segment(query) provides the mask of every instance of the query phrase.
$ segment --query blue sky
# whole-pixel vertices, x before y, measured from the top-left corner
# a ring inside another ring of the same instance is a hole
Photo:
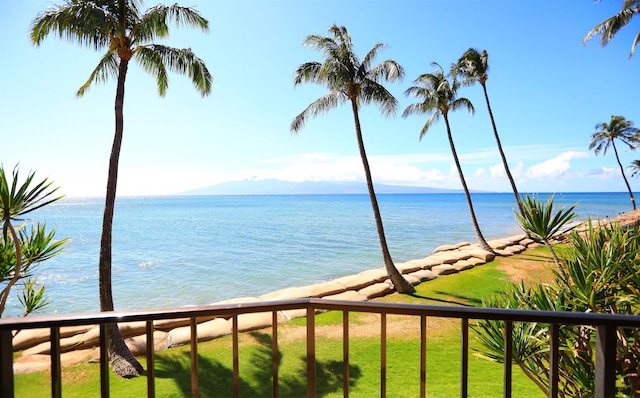
[[[228,181],[251,179],[278,179],[290,181],[363,181],[350,106],[343,106],[309,121],[297,136],[289,132],[290,121],[309,104],[326,92],[326,88],[307,84],[293,88],[292,72],[303,62],[321,60],[318,53],[301,45],[308,34],[325,34],[332,23],[347,26],[358,54],[362,57],[377,41],[389,45],[376,60],[394,59],[406,69],[405,81],[385,85],[400,100],[397,116],[385,119],[374,105],[361,108],[362,127],[375,183],[460,189],[443,122],[435,125],[420,142],[417,137],[427,117],[414,116],[404,119],[399,115],[413,101],[403,94],[419,74],[433,71],[432,61],[447,67],[471,47],[488,50],[490,59],[489,96],[509,164],[521,192],[626,191],[612,152],[597,156],[587,148],[596,123],[609,122],[611,115],[622,115],[640,124],[638,101],[640,54],[629,60],[629,50],[640,21],[635,19],[604,49],[595,38],[584,47],[581,40],[590,29],[619,10],[621,0],[519,0],[396,0],[329,0],[215,1],[191,0],[180,4],[194,6],[210,23],[210,33],[172,27],[171,37],[162,43],[192,49],[206,63],[214,78],[212,94],[202,99],[186,77],[170,74],[167,96],[159,98],[153,78],[132,63],[126,82],[124,143],[121,154],[118,195],[170,194]],[[86,80],[102,54],[50,35],[39,48],[31,45],[28,34],[31,20],[55,3],[41,0],[0,1],[0,160],[8,170],[19,162],[21,170],[36,170],[38,176],[51,178],[69,196],[102,196],[106,185],[107,165],[113,137],[115,82],[95,86],[80,99],[74,93]],[[474,117],[463,111],[451,115],[452,131],[470,189],[508,192],[480,85],[461,89],[459,95],[469,98],[477,108]],[[623,149],[620,158],[625,167],[640,155]],[[158,2],[145,1],[145,9]],[[635,189],[639,180],[630,180]]]

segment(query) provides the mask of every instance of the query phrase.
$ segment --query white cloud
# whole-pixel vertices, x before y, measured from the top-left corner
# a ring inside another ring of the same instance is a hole
[[[559,178],[565,176],[570,171],[571,167],[570,160],[578,158],[585,158],[589,156],[586,152],[567,151],[553,158],[532,166],[526,171],[526,177],[533,179],[538,179]]]

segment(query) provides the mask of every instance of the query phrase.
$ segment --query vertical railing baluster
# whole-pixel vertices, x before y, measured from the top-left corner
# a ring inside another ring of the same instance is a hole
[[[153,320],[146,320],[146,346],[147,368],[146,372],[147,374],[147,394],[148,398],[155,398],[155,383],[154,360],[155,352],[154,333],[154,329]]]
[[[461,397],[466,398],[468,395],[468,326],[469,322],[468,318],[461,318],[462,345],[461,360]]]
[[[387,362],[387,322],[386,313],[381,313],[381,348],[380,381],[380,394],[381,398],[385,398],[386,396]]]
[[[504,380],[503,384],[504,392],[503,396],[506,398],[510,398],[512,394],[512,365],[513,343],[513,322],[509,320],[505,321],[504,336]]]
[[[550,326],[549,346],[550,344],[549,371],[549,398],[558,398],[559,378],[559,324],[553,322]]]
[[[60,327],[50,327],[50,344],[51,378],[51,394],[53,398],[60,398],[62,395],[61,366],[60,333]]]
[[[343,313],[343,398],[349,398],[349,367],[350,363],[349,356],[349,312],[345,310]]]
[[[315,311],[313,306],[308,305],[307,310],[306,322],[307,332],[307,397],[311,398],[315,397],[316,391],[316,369],[315,346]]]
[[[13,351],[13,346],[12,342],[13,338],[12,334],[12,330],[4,329],[0,331],[0,397],[14,398]]]
[[[420,328],[421,332],[420,343],[420,398],[426,398],[426,343],[427,319],[425,315],[421,315],[421,324]]]
[[[239,363],[239,333],[238,316],[237,314],[232,317],[232,333],[233,367],[233,397],[238,398],[240,395]]]
[[[279,373],[278,375],[279,367],[279,359],[278,336],[278,315],[277,311],[273,311],[272,314],[272,390],[273,398],[278,398],[279,394],[279,390],[278,386],[279,382]]]
[[[111,327],[116,327],[115,325],[105,324],[100,324],[100,382],[101,398],[109,398],[110,395],[109,390],[109,353],[110,335],[109,335]]]
[[[595,398],[601,398],[612,397],[616,395],[616,385],[615,387],[616,377],[615,371],[616,365],[616,351],[617,339],[615,326],[603,325],[597,326],[596,343],[596,363],[595,386]]]
[[[190,345],[191,351],[190,355],[191,363],[191,394],[192,398],[197,398],[199,394],[198,392],[199,388],[198,371],[198,349],[197,326],[197,319],[194,317],[190,317]]]

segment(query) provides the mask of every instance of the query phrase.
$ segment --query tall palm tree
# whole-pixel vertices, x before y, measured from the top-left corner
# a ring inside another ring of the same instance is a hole
[[[416,290],[401,274],[395,267],[387,246],[383,225],[364,145],[359,117],[359,109],[362,104],[374,103],[379,106],[383,115],[388,116],[396,112],[397,100],[379,81],[383,79],[392,82],[403,77],[404,73],[403,68],[394,60],[386,60],[372,67],[372,63],[378,52],[386,47],[383,43],[377,43],[360,61],[354,52],[351,37],[345,27],[334,25],[329,28],[330,36],[308,35],[303,45],[313,48],[322,53],[324,57],[324,62],[308,62],[300,65],[294,73],[294,86],[308,82],[326,85],[329,92],[312,103],[292,121],[290,129],[294,134],[300,131],[308,117],[327,112],[341,104],[350,103],[353,113],[359,150],[365,173],[370,199],[372,206],[386,270],[397,291],[401,293],[412,293]]]
[[[520,214],[524,215],[524,208],[513,177],[510,171],[497,129],[487,91],[486,83],[489,77],[488,53],[484,49],[481,54],[477,49],[469,48],[458,61],[454,69],[456,76],[464,78],[461,83],[464,85],[471,85],[477,82],[482,86],[484,95],[498,148],[506,174],[508,178],[512,188]]]
[[[640,141],[638,135],[639,129],[632,126],[633,122],[622,116],[611,116],[611,120],[608,124],[604,122],[596,125],[594,129],[598,130],[592,134],[589,149],[593,149],[597,156],[602,151],[604,156],[610,146],[613,148],[619,168],[629,193],[631,202],[633,206],[633,210],[637,210],[634,196],[632,190],[625,174],[624,169],[620,161],[618,151],[614,141],[618,140],[625,144],[629,149],[633,150]]]
[[[620,12],[600,23],[593,28],[583,39],[583,46],[588,41],[595,36],[600,35],[600,41],[602,46],[606,46],[621,29],[628,24],[635,15],[640,15],[640,0],[624,0],[622,7]],[[630,51],[629,58],[633,56],[636,46],[640,41],[640,29],[635,37]]]
[[[67,0],[64,4],[37,16],[31,25],[31,38],[34,44],[39,45],[51,33],[76,42],[80,45],[106,51],[86,82],[78,89],[77,96],[83,96],[93,83],[102,83],[113,77],[117,82],[115,101],[115,134],[109,164],[104,215],[100,248],[99,273],[100,307],[102,312],[114,310],[112,294],[111,267],[112,227],[117,183],[118,165],[124,126],[123,111],[125,81],[130,60],[134,60],[156,79],[159,94],[164,97],[168,84],[167,70],[188,75],[199,93],[203,96],[210,94],[212,78],[204,62],[189,49],[174,48],[154,43],[156,39],[166,38],[169,34],[169,23],[194,27],[208,32],[208,21],[192,8],[180,6],[176,4],[169,6],[159,5],[141,12],[142,0]],[[124,377],[132,377],[141,374],[142,368],[129,351],[116,325],[110,328],[111,344],[111,360],[114,373]]]
[[[442,117],[446,125],[448,138],[454,159],[465,194],[476,236],[481,248],[490,252],[494,252],[484,238],[477,221],[472,202],[453,140],[449,120],[449,112],[466,108],[472,115],[474,111],[472,103],[466,98],[457,98],[457,91],[460,85],[453,74],[451,83],[438,63],[432,63],[436,70],[432,73],[422,74],[414,81],[415,85],[405,91],[406,95],[421,99],[421,102],[411,104],[403,111],[403,117],[415,114],[431,114],[421,131],[419,138],[422,139],[432,125]]]

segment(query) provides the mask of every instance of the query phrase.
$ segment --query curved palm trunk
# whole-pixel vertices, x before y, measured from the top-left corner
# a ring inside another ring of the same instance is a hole
[[[116,194],[119,157],[123,134],[123,115],[124,87],[129,60],[121,59],[119,67],[117,89],[115,104],[115,132],[109,164],[107,186],[100,247],[99,268],[99,279],[100,307],[101,311],[114,311],[112,289],[111,271],[112,247],[112,228]],[[110,324],[109,328],[111,365],[114,373],[122,377],[129,378],[141,375],[144,370],[141,365],[135,358],[127,346],[116,324]]]
[[[366,177],[368,190],[374,214],[378,234],[382,251],[385,267],[388,275],[394,286],[399,293],[408,294],[415,293],[415,289],[401,274],[394,265],[387,245],[381,216],[374,188],[369,165],[366,154],[359,119],[356,101],[352,99],[352,106],[359,149]]]
[[[487,91],[485,84],[482,84],[484,94],[494,133],[498,148],[503,164],[506,173],[512,188],[520,213],[520,214],[524,216],[524,208],[521,200],[514,180],[509,168],[507,160],[503,150],[495,122],[490,103]]]
[[[618,152],[614,141],[612,141],[612,145],[614,150],[617,162],[619,166],[625,183],[629,193],[631,202],[632,202],[633,210],[636,210],[636,205],[633,193],[629,183],[624,172],[624,168],[619,159]]]
[[[444,118],[446,124],[448,137],[453,156],[465,194],[475,232],[477,238],[480,246],[482,249],[492,253],[495,253],[491,247],[488,244],[482,234],[474,211],[472,201],[462,170],[457,154],[453,140],[448,117],[445,113]]]

